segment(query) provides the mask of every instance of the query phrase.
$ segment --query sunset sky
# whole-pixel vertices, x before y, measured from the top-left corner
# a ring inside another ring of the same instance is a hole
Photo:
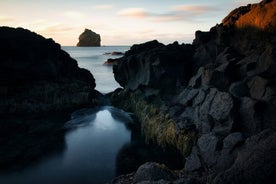
[[[85,28],[91,29],[101,35],[102,41],[102,45],[130,45],[156,39],[166,44],[176,40],[180,42],[190,43],[194,37],[194,31],[199,30],[206,31],[218,23],[232,10],[242,5],[259,2],[261,0],[104,0],[10,0],[0,0],[0,26],[24,27],[42,35],[47,38],[52,38],[62,45],[75,45],[78,41],[78,36],[83,32]]]

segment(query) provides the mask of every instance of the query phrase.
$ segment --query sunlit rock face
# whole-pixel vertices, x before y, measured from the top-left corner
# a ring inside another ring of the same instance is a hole
[[[23,28],[18,28],[0,27],[0,50],[1,54],[0,61],[0,114],[18,113],[56,111],[68,109],[73,109],[80,106],[89,104],[95,95],[95,81],[93,75],[87,70],[78,67],[77,61],[71,58],[65,51],[61,50],[60,45],[56,43],[51,39],[46,39],[39,35]]]
[[[234,10],[226,17],[222,20],[222,24],[225,26],[234,26],[237,28],[244,28],[251,27],[270,32],[276,32],[276,1],[274,0],[265,0],[258,4],[250,4],[246,6],[238,8]]]
[[[83,33],[79,36],[79,43],[78,41],[77,46],[82,47],[100,46],[101,46],[101,39],[100,34],[98,34],[88,29],[85,29]]]

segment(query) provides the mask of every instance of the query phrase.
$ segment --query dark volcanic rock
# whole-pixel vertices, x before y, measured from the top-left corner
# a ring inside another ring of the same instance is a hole
[[[26,113],[62,110],[76,108],[86,104],[91,104],[96,94],[94,90],[95,86],[95,81],[93,75],[88,71],[78,67],[77,61],[71,58],[68,53],[60,49],[60,45],[56,43],[51,39],[46,39],[41,36],[27,30],[20,28],[15,29],[6,27],[0,27],[0,50],[1,54],[0,63],[0,110],[1,114],[8,113]]]
[[[100,46],[101,46],[101,39],[100,35],[88,29],[85,29],[83,33],[79,36],[79,43],[78,41],[77,46],[82,47]]]
[[[190,172],[193,171],[200,169],[202,165],[201,166],[201,162],[199,156],[198,156],[199,154],[197,150],[197,147],[194,146],[190,155],[186,158],[185,169],[185,170]]]
[[[135,182],[150,181],[157,181],[163,179],[169,181],[173,180],[174,179],[174,175],[173,174],[165,165],[161,165],[156,163],[152,163],[148,162],[140,166],[134,176],[134,180]]]
[[[104,62],[104,65],[117,65],[118,63],[118,61],[119,59],[114,58],[116,59],[108,58],[110,59],[106,59],[108,60]]]
[[[148,42],[140,45],[136,45],[132,46],[130,50],[126,52],[124,56],[118,62],[118,66],[114,66],[113,70],[116,81],[122,86],[129,89],[134,90],[140,87],[145,86],[152,88],[158,89],[169,92],[174,90],[179,82],[179,84],[183,84],[187,82],[191,75],[192,70],[192,58],[194,51],[193,46],[189,45],[180,45],[176,43],[166,46],[160,43],[155,40],[155,41]]]
[[[268,130],[264,130],[263,132],[247,139],[244,148],[239,152],[234,164],[231,168],[221,173],[214,179],[213,183],[244,183],[275,183],[276,181],[275,175],[276,169],[275,164],[276,166],[276,160],[275,156],[276,152],[276,133]]]
[[[115,95],[116,102],[120,101],[124,108],[131,110],[135,109],[136,116],[142,120],[142,131],[146,137],[157,137],[152,141],[169,146],[176,147],[186,159],[184,171],[192,175],[199,173],[200,177],[205,178],[202,183],[259,183],[276,183],[275,171],[276,165],[275,158],[276,100],[276,0],[265,0],[260,3],[238,8],[229,14],[221,23],[212,28],[207,32],[197,31],[192,45],[182,45],[174,44],[165,46],[155,41],[133,46],[119,61],[118,66],[114,67],[115,78],[125,89]],[[158,90],[150,95],[145,91],[151,89]],[[196,139],[189,139],[192,132],[196,132]],[[133,97],[126,99],[122,98],[126,93],[126,97]]]

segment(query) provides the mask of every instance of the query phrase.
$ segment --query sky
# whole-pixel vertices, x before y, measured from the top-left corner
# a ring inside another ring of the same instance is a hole
[[[77,44],[79,35],[87,28],[101,35],[102,45],[131,45],[144,42],[155,39],[165,44],[171,43],[177,41],[180,43],[191,43],[194,38],[194,33],[198,30],[207,31],[212,27],[220,23],[223,18],[232,10],[237,7],[260,2],[260,0],[104,0],[9,0],[0,0],[0,26],[21,27],[31,30],[47,38],[52,38],[58,43],[64,46],[73,46]]]

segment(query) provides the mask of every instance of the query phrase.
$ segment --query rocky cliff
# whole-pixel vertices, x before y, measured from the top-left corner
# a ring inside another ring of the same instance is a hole
[[[65,51],[61,50],[60,45],[56,43],[51,39],[46,39],[41,36],[27,30],[19,28],[0,27],[0,51],[1,55],[0,60],[0,114],[21,113],[28,113],[66,110],[67,109],[74,109],[84,105],[92,104],[97,92],[94,90],[95,86],[95,81],[93,75],[88,71],[78,67],[77,61],[71,58]]]
[[[79,36],[79,43],[78,41],[77,46],[82,47],[100,46],[101,46],[101,39],[100,35],[88,29],[85,29],[83,33]]]
[[[125,89],[115,91],[112,96],[113,103],[127,110],[133,111],[141,122],[142,131],[147,141],[153,141],[165,147],[172,146],[178,149],[185,158],[185,168],[181,171],[173,172],[173,178],[166,168],[152,163],[141,166],[135,174],[120,177],[114,180],[113,183],[153,182],[168,183],[269,183],[276,182],[276,160],[275,156],[276,152],[276,89],[275,85],[276,79],[276,37],[275,32],[276,0],[267,0],[259,3],[238,8],[232,12],[218,25],[205,32],[197,31],[192,45],[175,43],[166,46],[154,41],[139,45],[135,45],[118,61],[118,65],[113,67],[115,78]],[[139,180],[135,180],[139,174]]]

